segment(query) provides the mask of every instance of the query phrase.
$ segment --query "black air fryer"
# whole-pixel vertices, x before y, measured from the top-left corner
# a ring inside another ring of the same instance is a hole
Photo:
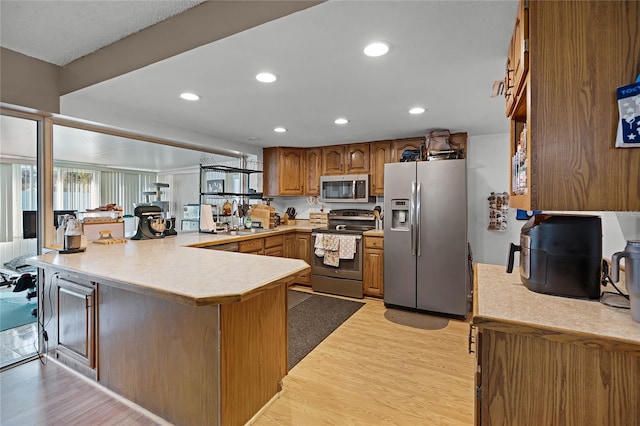
[[[594,299],[600,297],[600,286],[602,255],[602,228],[600,216],[582,216],[538,214],[529,219],[522,227],[519,246],[511,243],[507,271],[512,272],[515,252],[520,250],[520,271],[522,283],[531,291],[559,296]]]

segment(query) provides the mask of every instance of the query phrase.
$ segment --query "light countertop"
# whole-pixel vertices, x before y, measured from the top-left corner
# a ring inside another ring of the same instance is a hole
[[[589,300],[568,298],[542,294],[528,290],[521,282],[519,272],[516,268],[512,274],[505,273],[505,266],[496,265],[476,264],[477,276],[473,323],[482,327],[482,323],[499,323],[516,328],[520,326],[543,330],[547,330],[552,334],[558,334],[558,340],[569,341],[574,337],[583,341],[590,339],[599,344],[606,340],[615,347],[618,341],[627,351],[629,347],[640,346],[640,323],[634,322],[631,318],[629,310],[618,309],[604,305],[597,300]],[[607,286],[606,291],[615,291]],[[571,337],[566,339],[562,335]]]
[[[298,226],[282,226],[273,231],[245,235],[231,236],[216,234],[203,234],[196,232],[180,232],[177,236],[150,240],[129,240],[124,244],[102,245],[89,243],[84,253],[62,254],[54,251],[28,259],[28,263],[38,267],[62,270],[135,292],[152,295],[192,305],[205,305],[241,301],[266,286],[308,269],[309,265],[301,260],[195,248],[230,242],[282,234],[293,231],[310,231],[312,227]]]

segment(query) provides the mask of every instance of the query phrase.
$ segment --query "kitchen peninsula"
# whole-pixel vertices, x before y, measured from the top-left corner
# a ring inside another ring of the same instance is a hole
[[[177,237],[107,245],[89,244],[85,253],[65,254],[51,252],[29,259],[29,263],[43,269],[44,277],[40,284],[42,305],[40,320],[46,330],[50,355],[117,393],[172,423],[186,425],[227,425],[244,424],[280,390],[280,382],[287,372],[287,287],[298,274],[308,273],[309,265],[301,260],[196,248],[249,237],[232,237],[194,233],[181,233]]]
[[[628,310],[617,309],[592,300],[575,299],[541,294],[530,291],[521,284],[519,272],[506,273],[504,266],[479,264],[476,269],[473,324],[478,330],[476,336],[477,376],[476,425],[506,424],[548,425],[552,424],[583,425],[633,425],[640,417],[639,379],[640,375],[640,324],[633,321]]]

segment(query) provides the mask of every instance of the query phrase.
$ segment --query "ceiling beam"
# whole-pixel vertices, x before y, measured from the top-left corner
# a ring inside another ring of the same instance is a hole
[[[306,0],[288,1],[256,0],[258,1],[207,1],[180,14],[176,15],[76,60],[62,67],[60,74],[59,87],[60,96],[124,74],[195,48],[224,38],[262,24],[319,4],[324,1],[310,1]]]

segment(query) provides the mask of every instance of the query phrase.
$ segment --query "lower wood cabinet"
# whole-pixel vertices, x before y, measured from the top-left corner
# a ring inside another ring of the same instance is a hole
[[[302,232],[297,232],[295,235],[296,258],[303,260],[311,265],[313,261],[313,250],[312,238],[310,233]],[[311,286],[311,273],[310,271],[302,275],[298,275],[297,283],[306,285]]]
[[[56,309],[57,331],[53,337],[55,338],[56,356],[63,362],[80,368],[85,375],[94,376],[91,372],[96,366],[96,349],[97,283],[77,279],[67,278],[56,275],[53,283],[55,295],[55,306],[51,309]]]
[[[238,250],[240,253],[244,253],[257,254],[261,255],[265,254],[264,249],[264,239],[262,238],[249,239],[251,240],[240,241],[238,244]]]
[[[284,235],[278,235],[276,236],[272,236],[264,238],[264,254],[268,256],[284,257]]]
[[[383,237],[373,236],[364,236],[364,261],[363,284],[363,291],[366,296],[383,297],[384,293],[384,262]]]
[[[476,338],[476,354],[478,362],[476,382],[476,425],[635,425],[640,417],[640,404],[638,380],[640,376],[640,358],[636,347],[630,351],[627,345],[593,339],[583,339],[553,331],[531,329],[517,324],[497,323],[479,323]]]

